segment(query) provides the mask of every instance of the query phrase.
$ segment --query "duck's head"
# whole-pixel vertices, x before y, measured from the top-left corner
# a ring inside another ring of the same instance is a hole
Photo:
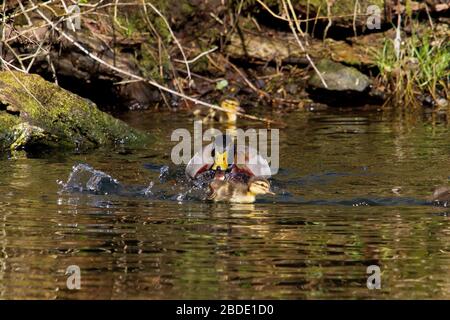
[[[249,182],[249,190],[252,194],[256,195],[263,194],[268,194],[275,195],[275,193],[271,192],[270,189],[270,184],[266,179],[258,178],[254,178],[256,179],[251,179]]]
[[[219,170],[226,171],[229,167],[234,161],[235,152],[234,145],[234,140],[232,136],[226,135],[219,135],[214,138],[212,153],[214,159],[214,163],[211,169],[214,170]]]
[[[226,98],[221,101],[220,105],[226,112],[226,117],[228,122],[236,122],[237,118],[237,112],[241,112],[245,111],[240,107],[240,104],[238,100],[234,98]]]

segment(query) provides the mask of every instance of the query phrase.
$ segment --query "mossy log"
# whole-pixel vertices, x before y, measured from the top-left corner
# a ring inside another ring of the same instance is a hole
[[[4,151],[8,149],[12,150],[20,150],[66,148],[88,149],[103,146],[111,146],[119,144],[132,145],[145,144],[150,138],[143,133],[131,128],[123,122],[99,110],[94,103],[65,90],[39,76],[12,71],[0,72],[0,149]]]

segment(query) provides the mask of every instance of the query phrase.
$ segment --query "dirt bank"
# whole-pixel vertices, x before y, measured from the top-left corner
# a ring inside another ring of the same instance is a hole
[[[380,61],[400,65],[409,72],[408,62],[422,62],[404,50],[405,65],[391,59],[397,52],[384,50],[387,44],[404,43],[420,30],[429,30],[430,43],[438,41],[445,43],[436,50],[448,51],[448,2],[443,0],[411,1],[352,1],[301,0],[293,2],[286,0],[245,1],[197,0],[140,2],[130,1],[80,1],[76,7],[58,1],[36,2],[26,1],[12,1],[5,4],[2,16],[5,23],[1,51],[3,70],[16,69],[38,74],[77,94],[91,99],[104,109],[144,109],[156,106],[163,108],[191,108],[195,103],[182,97],[184,95],[210,103],[217,103],[222,97],[231,95],[239,98],[244,106],[258,103],[283,109],[338,105],[341,99],[316,99],[320,96],[341,97],[336,91],[347,93],[341,98],[346,99],[354,94],[359,98],[356,105],[381,104],[393,94],[404,70],[380,67]],[[446,105],[443,101],[448,99],[448,76],[444,72],[436,76],[434,87],[421,86],[427,79],[417,85],[416,91],[430,101],[429,106]],[[326,73],[328,79],[341,77],[343,69],[351,78],[329,87],[320,72]],[[315,63],[327,60],[322,65],[336,67],[319,70]],[[155,87],[154,82],[164,87]],[[425,46],[423,42],[414,46]]]

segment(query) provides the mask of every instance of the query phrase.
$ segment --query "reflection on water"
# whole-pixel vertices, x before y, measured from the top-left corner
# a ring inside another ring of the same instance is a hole
[[[44,159],[0,159],[0,298],[92,299],[147,298],[414,298],[450,298],[450,280],[448,276],[450,261],[450,227],[447,209],[430,206],[425,200],[434,187],[448,182],[450,163],[448,143],[450,134],[444,124],[431,125],[423,122],[409,128],[378,114],[338,115],[293,114],[286,118],[290,127],[280,130],[280,173],[272,180],[277,197],[262,197],[256,204],[236,205],[201,202],[202,186],[188,186],[180,181],[180,169],[170,165],[171,131],[179,127],[192,128],[191,120],[180,115],[137,113],[125,116],[127,121],[156,135],[157,142],[151,150],[139,150],[132,152],[52,155]],[[81,267],[81,291],[67,290],[65,270],[70,264]],[[366,268],[374,264],[382,267],[381,290],[368,290]]]

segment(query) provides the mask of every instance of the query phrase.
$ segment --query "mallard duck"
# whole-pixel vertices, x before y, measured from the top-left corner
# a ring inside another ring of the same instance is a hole
[[[186,174],[191,178],[196,179],[198,175],[206,171],[219,169],[234,174],[244,174],[250,177],[254,176],[267,178],[271,176],[271,170],[267,160],[258,154],[256,150],[248,146],[242,150],[237,151],[235,144],[235,139],[229,135],[219,135],[215,137],[213,142],[203,148],[202,152],[196,153],[186,166]],[[237,162],[244,159],[243,163],[239,163]]]
[[[255,177],[251,177],[246,181],[236,177],[230,178],[224,178],[223,176],[214,179],[209,186],[209,194],[207,199],[216,202],[246,203],[254,203],[257,195],[269,194],[273,195],[276,194],[270,191],[270,185],[269,181],[263,178]]]
[[[220,103],[220,107],[226,111],[224,112],[219,110],[213,109],[209,109],[206,114],[203,108],[194,110],[193,114],[198,117],[202,117],[202,121],[205,123],[215,122],[226,123],[235,123],[237,119],[237,112],[245,112],[240,106],[240,104],[238,100],[234,98],[225,98]]]

